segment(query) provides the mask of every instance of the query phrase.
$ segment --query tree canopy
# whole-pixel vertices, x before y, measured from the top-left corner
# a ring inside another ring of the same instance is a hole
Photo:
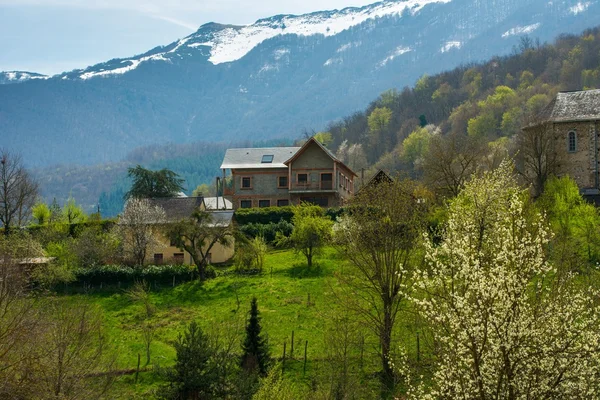
[[[183,186],[184,180],[180,178],[178,174],[170,170],[165,168],[155,171],[147,169],[139,165],[128,169],[128,176],[134,180],[129,191],[125,194],[125,198],[153,198],[172,197],[184,190]]]

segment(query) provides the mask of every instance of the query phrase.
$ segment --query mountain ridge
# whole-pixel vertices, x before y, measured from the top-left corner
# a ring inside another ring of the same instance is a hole
[[[365,107],[370,100],[386,89],[412,84],[424,73],[431,74],[510,52],[524,34],[534,35],[543,41],[552,39],[560,33],[576,33],[596,24],[600,13],[600,1],[562,1],[550,3],[540,0],[498,0],[492,3],[473,0],[382,2],[363,7],[307,14],[293,18],[314,18],[325,15],[373,15],[386,7],[394,12],[366,20],[326,36],[326,24],[289,28],[317,34],[289,33],[268,37],[249,49],[247,42],[240,51],[234,39],[231,49],[221,54],[218,46],[206,45],[216,33],[233,28],[227,24],[207,23],[190,35],[165,46],[158,46],[138,56],[111,60],[84,69],[67,72],[45,80],[37,79],[9,85],[0,85],[0,130],[8,135],[5,145],[27,154],[32,165],[40,166],[66,162],[89,164],[118,160],[135,147],[169,142],[234,141],[241,136],[250,141],[299,136],[303,130],[321,129],[328,123]],[[280,27],[289,16],[281,15],[259,20]],[[218,61],[242,54],[236,61]]]

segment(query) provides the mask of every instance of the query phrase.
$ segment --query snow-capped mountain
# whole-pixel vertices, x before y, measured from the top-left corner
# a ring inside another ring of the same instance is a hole
[[[21,83],[33,79],[41,79],[45,80],[50,78],[49,76],[32,72],[18,71],[7,71],[3,72],[0,72],[0,85],[2,84]]]
[[[19,79],[19,75],[0,75],[0,83],[19,83],[0,86],[0,132],[7,132],[7,145],[35,156],[38,164],[61,162],[98,162],[118,159],[134,147],[152,143],[206,140],[262,140],[277,137],[295,137],[305,129],[321,129],[330,121],[362,108],[386,89],[411,85],[424,73],[434,73],[463,64],[510,52],[524,35],[549,41],[560,33],[577,33],[600,22],[600,0],[579,1],[575,0],[393,0],[358,8],[316,12],[300,16],[280,15],[260,20],[247,27],[208,23],[187,37],[130,58],[118,59],[51,77],[29,75],[29,79]]]

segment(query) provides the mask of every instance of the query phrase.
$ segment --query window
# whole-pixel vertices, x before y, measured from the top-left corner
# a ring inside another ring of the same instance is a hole
[[[173,258],[174,263],[177,264],[183,264],[184,262],[184,253],[174,253]]]
[[[259,200],[259,207],[263,208],[264,207],[270,207],[270,200]]]
[[[333,177],[332,173],[321,173],[321,189],[324,190],[329,190],[333,189],[333,185],[332,183]]]
[[[287,199],[281,199],[277,200],[277,206],[279,207],[288,206],[289,204],[289,200]]]
[[[163,254],[161,253],[155,253],[154,256],[154,264],[157,265],[161,265],[163,262]]]
[[[288,186],[288,177],[286,176],[281,176],[279,177],[278,178],[278,188],[287,188]]]
[[[298,184],[307,184],[308,182],[308,175],[305,173],[301,173],[297,174],[297,180]]]
[[[344,176],[340,171],[339,176],[339,186],[342,187],[343,187],[343,182]]]
[[[574,131],[570,131],[568,134],[568,151],[571,152],[576,152],[577,150],[577,139],[576,132]]]
[[[272,163],[273,161],[274,156],[272,155],[263,155],[262,158],[261,163]]]
[[[241,188],[244,189],[251,189],[252,187],[251,185],[252,181],[251,177],[242,177],[241,180]]]
[[[241,200],[240,203],[240,208],[252,208],[252,200]]]

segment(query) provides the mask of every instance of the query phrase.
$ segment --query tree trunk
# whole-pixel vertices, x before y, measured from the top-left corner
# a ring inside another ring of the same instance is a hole
[[[387,304],[384,304],[384,319],[382,328],[380,332],[381,355],[382,367],[382,381],[383,389],[387,392],[392,392],[394,385],[394,371],[390,364],[392,333],[393,325],[392,327],[391,306]]]

